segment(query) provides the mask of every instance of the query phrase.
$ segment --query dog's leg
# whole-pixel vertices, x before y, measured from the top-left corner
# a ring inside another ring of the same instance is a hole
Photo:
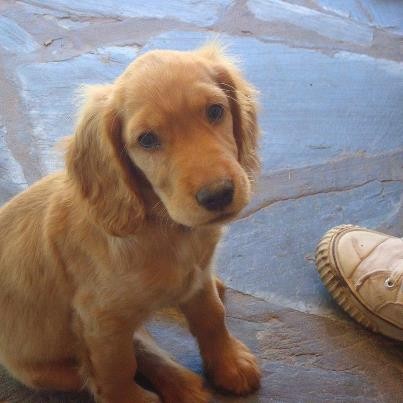
[[[94,395],[97,402],[104,403],[161,403],[159,397],[153,393],[146,390],[135,383],[134,379],[137,368],[137,364],[132,339],[133,329],[127,325],[123,319],[117,317],[116,312],[110,314],[98,311],[87,311],[83,307],[76,319],[75,327],[81,342],[80,361],[82,366],[81,370],[82,374],[87,380],[88,386]]]
[[[246,394],[255,390],[259,387],[260,379],[260,372],[255,358],[246,346],[230,334],[227,329],[224,320],[225,311],[217,290],[215,279],[211,278],[205,283],[203,289],[180,306],[188,321],[192,334],[197,338],[207,374],[218,388],[240,395]]]
[[[210,401],[210,395],[203,387],[203,382],[202,378],[175,362],[167,353],[157,346],[152,338],[144,328],[135,333],[134,338],[135,348],[138,367],[138,372],[146,378],[161,396],[164,403],[206,403]]]

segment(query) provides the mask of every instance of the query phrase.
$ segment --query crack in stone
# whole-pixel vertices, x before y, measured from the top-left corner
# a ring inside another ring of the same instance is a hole
[[[237,320],[253,324],[266,324],[271,322],[272,321],[281,321],[278,317],[274,316],[269,316],[266,318],[258,319],[254,318],[252,314],[251,317],[247,319],[245,317],[233,315],[226,314],[226,318]],[[271,313],[267,312],[268,316],[269,314]]]
[[[366,185],[370,183],[377,182],[382,184],[385,183],[403,182],[403,180],[395,179],[397,180],[386,180],[372,179],[353,186],[347,186],[340,188],[331,188],[324,190],[313,192],[307,192],[297,196],[293,197],[280,198],[271,200],[269,202],[261,204],[252,210],[249,210],[246,214],[241,216],[238,221],[246,219],[258,212],[266,208],[271,207],[280,203],[302,199],[307,197],[325,194],[333,193],[337,193],[357,189]]]

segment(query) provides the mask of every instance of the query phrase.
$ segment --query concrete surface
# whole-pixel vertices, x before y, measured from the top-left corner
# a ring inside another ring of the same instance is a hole
[[[315,244],[329,227],[343,223],[361,224],[403,236],[403,2],[396,0],[288,0],[151,1],[1,0],[0,5],[0,204],[42,176],[62,166],[62,156],[53,148],[58,139],[72,132],[75,110],[75,90],[83,83],[109,82],[137,55],[154,48],[191,49],[219,33],[222,40],[241,61],[247,76],[260,90],[262,107],[260,121],[264,133],[261,145],[263,169],[256,197],[240,219],[230,227],[220,247],[217,259],[217,270],[230,288],[228,320],[233,331],[252,346],[260,358],[264,374],[262,389],[256,395],[242,399],[216,395],[219,402],[311,402],[315,401],[394,402],[403,401],[403,353],[401,345],[363,330],[344,315],[332,301],[320,282],[313,261]],[[184,364],[200,372],[200,360],[194,342],[180,324],[160,317],[152,323],[153,331],[162,344]],[[17,385],[9,385],[8,389],[0,388],[0,397],[10,402],[76,402],[88,400],[86,396],[35,395]]]

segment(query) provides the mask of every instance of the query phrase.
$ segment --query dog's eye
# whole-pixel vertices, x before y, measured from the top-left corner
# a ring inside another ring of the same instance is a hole
[[[156,148],[160,146],[160,143],[158,137],[152,132],[145,132],[139,136],[138,141],[141,146],[146,149],[151,149]]]
[[[218,104],[212,104],[214,105],[210,105],[207,109],[207,114],[208,120],[212,123],[217,122],[222,119],[223,113],[224,115],[224,109],[222,105]]]

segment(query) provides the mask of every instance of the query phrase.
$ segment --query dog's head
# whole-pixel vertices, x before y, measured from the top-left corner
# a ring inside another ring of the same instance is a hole
[[[256,120],[256,91],[242,77],[238,70],[216,45],[209,45],[193,52],[165,51],[152,51],[138,58],[112,85],[91,87],[87,91],[87,99],[67,153],[67,171],[79,187],[81,193],[88,202],[95,219],[109,232],[118,236],[134,233],[140,222],[153,214],[154,204],[162,204],[165,211],[174,222],[190,227],[223,222],[236,215],[249,201],[252,184],[258,169],[257,146],[258,128]]]

